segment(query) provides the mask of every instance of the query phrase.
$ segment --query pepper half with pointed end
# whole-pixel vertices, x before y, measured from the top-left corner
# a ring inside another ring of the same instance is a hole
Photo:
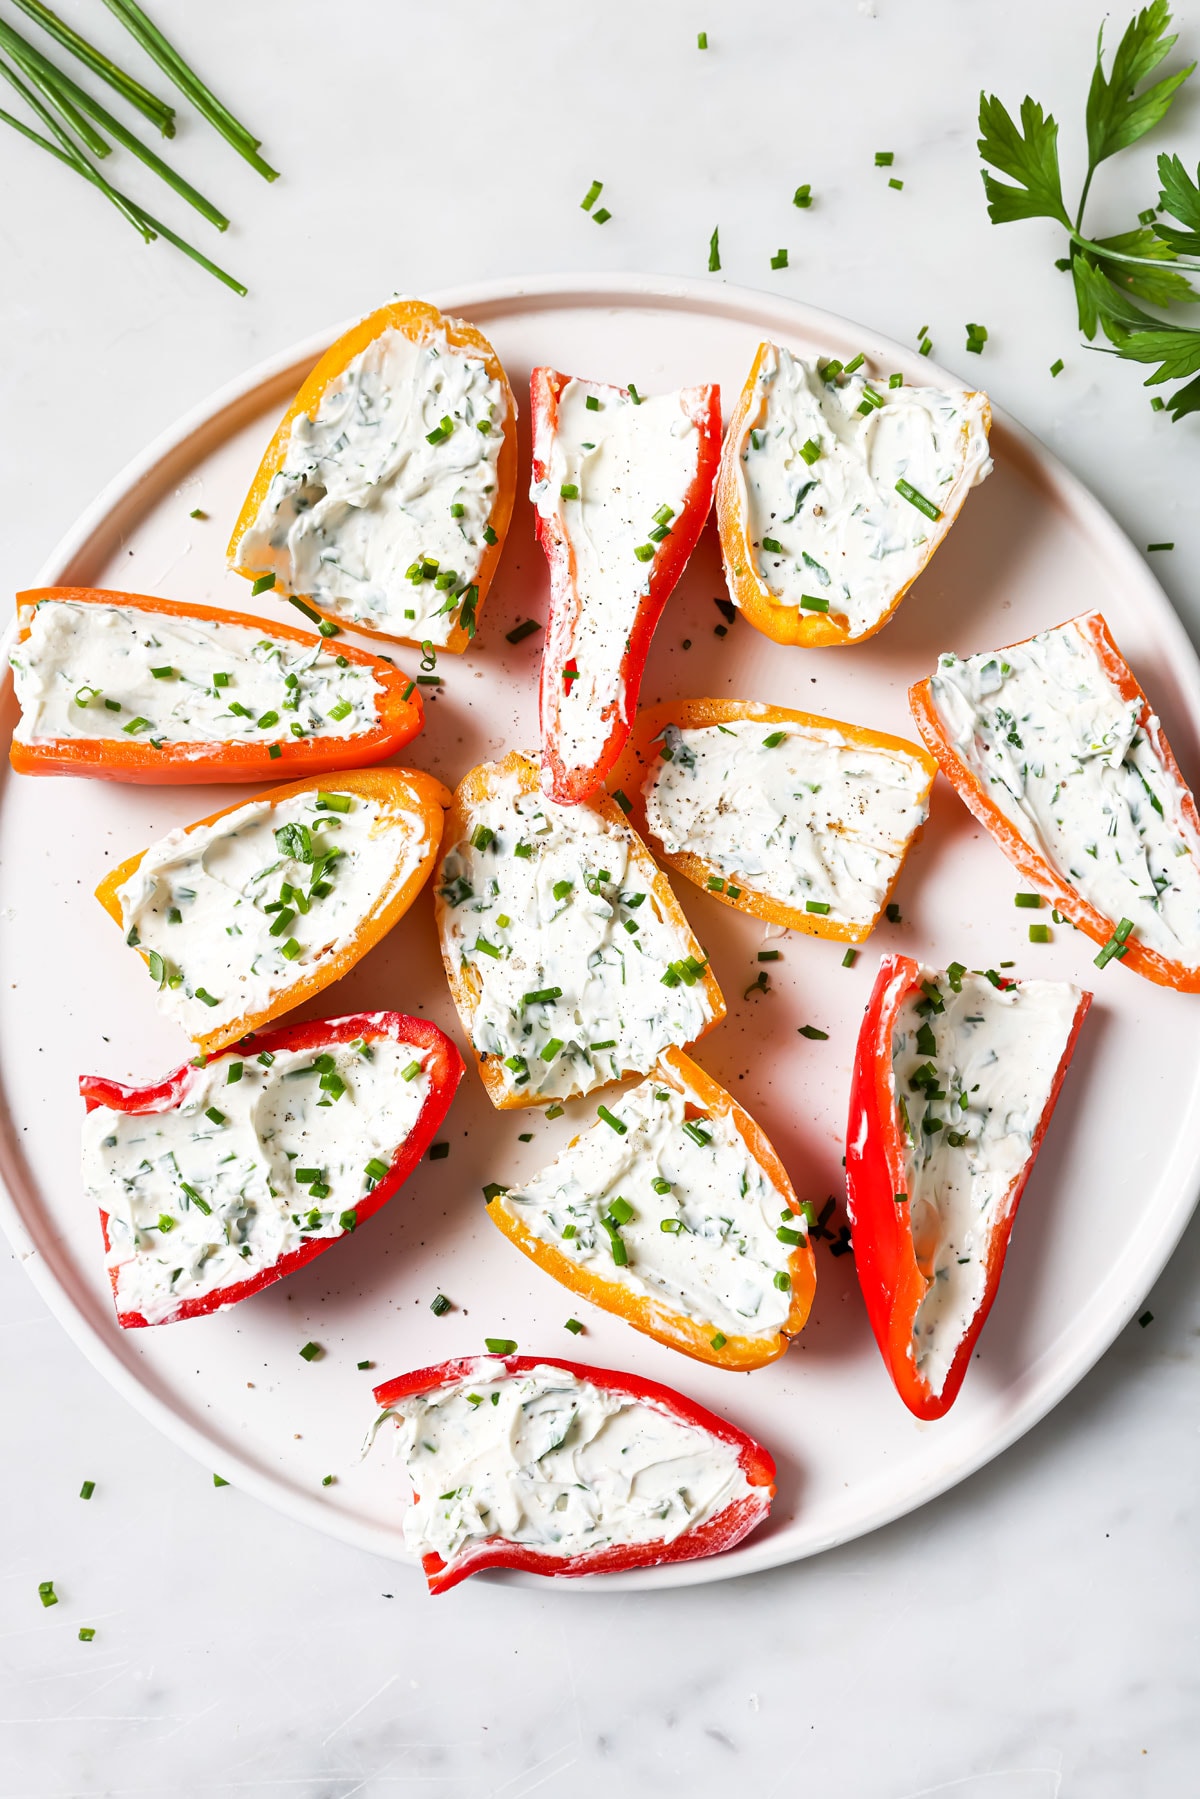
[[[549,563],[551,592],[540,685],[543,786],[561,804],[579,803],[599,790],[629,736],[651,639],[667,602],[698,540],[709,513],[720,454],[720,388],[705,385],[651,398],[623,388],[583,381],[542,366],[532,374],[533,486],[538,536]]]
[[[403,748],[423,727],[423,703],[416,683],[387,660],[298,629],[237,612],[102,589],[57,587],[30,590],[17,595],[18,635],[10,656],[22,717],[13,736],[9,760],[18,773],[78,775],[141,784],[187,784],[261,781],[379,763]]]
[[[751,625],[778,643],[830,648],[862,641],[883,628],[950,528],[971,489],[989,474],[990,405],[984,393],[906,385],[897,377],[878,379],[863,371],[865,360],[804,359],[769,341],[760,344],[727,432],[717,489],[717,514],[728,593]]]
[[[560,1360],[511,1354],[460,1359],[401,1376],[374,1389],[382,1414],[377,1425],[396,1424],[414,1498],[402,1521],[406,1546],[420,1557],[431,1594],[443,1593],[484,1568],[513,1568],[559,1579],[618,1572],[707,1556],[732,1549],[767,1517],[775,1491],[776,1464],[765,1449],[739,1428],[666,1386],[636,1376]]]
[[[203,1053],[211,1054],[304,1002],[348,972],[405,914],[434,868],[449,792],[422,771],[390,767],[314,777],[276,788],[176,830],[112,870],[95,893],[149,969],[161,1011],[177,1020]]]
[[[489,1096],[498,1108],[546,1104],[651,1070],[669,1044],[691,1044],[719,1022],[726,1011],[719,987],[667,880],[613,798],[563,806],[543,793],[534,761],[514,751],[501,761],[476,766],[458,786],[447,818],[445,850],[435,882],[438,927],[448,982]]]
[[[227,554],[233,571],[304,603],[330,623],[405,642],[458,652],[467,649],[498,564],[512,512],[517,474],[516,405],[503,367],[487,339],[470,323],[444,316],[429,303],[404,297],[371,313],[339,338],[308,374],[271,440],[235,526]]]
[[[1091,611],[1003,650],[962,658],[943,654],[934,675],[910,689],[910,704],[920,734],[958,794],[1022,875],[1070,922],[1101,947],[1098,967],[1116,959],[1153,982],[1184,992],[1200,992],[1200,816],[1160,722],[1099,613]]]
[[[290,1275],[367,1221],[406,1181],[446,1116],[464,1069],[454,1044],[430,1021],[389,1011],[291,1025],[252,1035],[200,1063],[187,1063],[159,1083],[135,1088],[95,1076],[79,1079],[87,1111],[83,1133],[83,1174],[89,1195],[99,1207],[107,1264],[119,1321],[125,1329],[170,1323],[223,1309]]]
[[[977,974],[957,964],[935,971],[904,957],[885,956],[860,1030],[852,1080],[846,1155],[847,1196],[855,1264],[874,1335],[900,1397],[916,1417],[941,1418],[954,1402],[996,1294],[1018,1206],[1054,1109],[1092,995],[1066,983],[1006,981],[993,971]]]
[[[628,746],[611,779],[632,801],[631,818],[663,861],[723,904],[802,933],[857,944],[869,936],[888,902],[908,852],[924,827],[936,763],[921,746],[897,737],[801,711],[749,701],[696,698],[659,704],[640,713]]]
[[[670,1347],[718,1367],[742,1371],[764,1366],[782,1356],[807,1321],[817,1280],[805,1216],[786,1172],[764,1131],[722,1087],[679,1050],[668,1049],[646,1082],[612,1099],[606,1113],[531,1181],[494,1193],[487,1210],[492,1221],[525,1255],[564,1286]]]

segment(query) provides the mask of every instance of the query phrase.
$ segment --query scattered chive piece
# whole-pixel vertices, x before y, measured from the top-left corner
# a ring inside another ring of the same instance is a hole
[[[851,947],[846,950],[841,965],[844,967],[852,968],[855,964],[859,951],[855,948]]]
[[[227,1117],[214,1106],[206,1109],[205,1116],[213,1123],[217,1125],[224,1125]]]
[[[583,210],[590,212],[603,189],[603,181],[593,180],[583,199],[580,204]]]
[[[623,1121],[614,1116],[605,1105],[599,1105],[598,1110],[598,1117],[608,1124],[619,1135],[623,1136],[627,1133],[628,1127]]]
[[[610,220],[612,216],[610,210],[605,207],[599,207],[592,215],[594,222],[601,226]]]
[[[1138,1318],[1139,1325],[1143,1328],[1147,1327],[1149,1323],[1153,1321],[1154,1315],[1150,1310],[1145,1310]]]
[[[1041,894],[1026,892],[1017,892],[1014,897],[1014,903],[1017,908],[1030,909],[1040,909],[1043,903]]]
[[[707,1120],[690,1120],[685,1120],[682,1127],[685,1133],[700,1147],[707,1147],[711,1141],[711,1136],[703,1127]]]
[[[173,666],[166,665],[159,667],[153,667],[149,670],[154,679],[165,679],[173,677],[176,672]]]
[[[641,405],[642,399],[633,381],[629,382],[627,391],[631,402],[635,405]]]
[[[566,1329],[576,1335],[581,1334],[584,1328],[581,1322],[574,1318],[569,1318],[564,1325]]]
[[[1121,959],[1126,951],[1128,938],[1133,929],[1133,922],[1126,918],[1122,918],[1112,934],[1094,960],[1095,965],[1103,970],[1114,957]]]
[[[506,641],[511,644],[517,644],[540,629],[539,622],[530,618],[523,621],[506,634]]]
[[[556,1103],[548,1108],[545,1115],[548,1121],[564,1115],[565,1108],[560,1104]]]
[[[359,1371],[369,1370],[372,1366],[370,1359],[360,1361],[355,1365]]]
[[[78,1633],[78,1640],[84,1642],[91,1642],[96,1637],[96,1631],[94,1627],[80,1627]]]
[[[373,1157],[366,1164],[364,1170],[365,1176],[376,1184],[384,1178],[389,1171],[389,1165],[380,1158]]]
[[[770,259],[770,265],[773,270],[783,269],[788,267],[788,252],[786,248],[780,248]]]
[[[888,151],[876,152],[874,156],[874,163],[876,167],[888,167],[893,165],[894,161],[894,152]]]
[[[55,1605],[59,1602],[52,1581],[43,1581],[38,1584],[38,1593],[43,1607],[49,1607]]]
[[[903,374],[900,372],[894,372],[889,377],[889,389],[897,389],[903,387]]]
[[[253,596],[274,588],[276,581],[276,576],[274,572],[257,577],[253,582],[251,591]]]
[[[1050,367],[1050,372],[1052,377],[1057,377],[1063,370],[1065,366],[1063,360],[1059,357]]]
[[[506,1186],[493,1182],[486,1185],[482,1190],[487,1204],[491,1204],[496,1197],[508,1191]]]
[[[828,1041],[828,1033],[820,1030],[810,1025],[806,1025],[798,1028],[798,1034],[810,1040]]]
[[[823,613],[827,613],[829,609],[829,601],[822,597],[807,595],[802,595],[800,604],[803,609]]]
[[[822,453],[822,446],[818,439],[813,438],[806,441],[801,448],[801,455],[807,465],[811,466],[818,460]]]
[[[767,735],[762,741],[763,747],[772,748],[777,747],[785,740],[787,733],[782,730],[778,730]]]
[[[452,435],[454,428],[454,420],[448,415],[444,415],[435,428],[430,432],[425,434],[426,442],[433,446],[437,446],[444,442]]]
[[[533,1004],[546,1004],[551,1003],[562,996],[562,989],[557,987],[529,991],[522,996],[522,1005],[527,1006]]]
[[[622,790],[618,788],[613,790],[611,797],[626,815],[630,814],[632,810],[631,802]]]
[[[95,1490],[96,1483],[91,1480],[85,1480],[82,1485],[80,1492],[80,1498],[86,1500],[90,1500]]]
[[[727,1340],[724,1334],[718,1331],[710,1340],[710,1345],[714,1350],[718,1351],[726,1346]]]
[[[579,499],[579,489],[577,484],[571,483],[563,483],[560,487],[560,497],[567,499]]]
[[[1158,543],[1152,543],[1147,545],[1147,551],[1152,553],[1162,551],[1172,551],[1175,546],[1174,542],[1160,542]]]
[[[905,183],[901,179],[893,177],[888,180],[888,187],[898,191],[903,189]]]
[[[1049,926],[1042,924],[1030,924],[1028,928],[1029,942],[1034,943],[1048,943],[1051,939]]]
[[[782,960],[782,952],[776,950],[758,951],[756,959],[760,962],[770,962]]]
[[[1160,411],[1164,410],[1165,403],[1161,396],[1153,396],[1150,401],[1151,409],[1156,411]]]
[[[309,1362],[319,1359],[323,1353],[322,1349],[316,1342],[310,1341],[300,1349],[299,1353],[302,1358]]]
[[[981,325],[968,322],[966,326],[966,351],[970,353],[981,354],[984,346],[989,338],[987,328]]]
[[[451,1303],[445,1294],[439,1292],[430,1303],[430,1309],[435,1316],[442,1316],[451,1309]]]
[[[720,272],[721,264],[719,244],[719,226],[713,230],[710,240],[708,259],[708,272]]]
[[[812,205],[811,184],[805,183],[797,188],[793,197],[793,206],[804,210]]]
[[[229,1482],[225,1479],[214,1473],[212,1479],[214,1488],[220,1488],[228,1486]]]
[[[697,37],[697,48],[700,50],[708,50],[708,40],[706,31],[700,31]],[[568,1328],[572,1328],[569,1324]]]
[[[203,510],[199,508],[195,508],[190,511],[189,516],[194,519],[200,520],[204,520],[208,518],[208,514]]]
[[[810,901],[805,901],[805,909],[807,913],[822,915],[827,915],[831,909],[829,902]]]
[[[334,1484],[335,1476],[331,1474],[328,1474],[322,1478],[322,1486],[327,1487]]]
[[[901,922],[901,914],[899,904],[892,902],[886,906],[886,915],[888,922],[895,924]]]
[[[429,1161],[446,1159],[450,1152],[450,1146],[448,1141],[442,1140],[431,1144],[428,1153]]]
[[[473,832],[470,840],[473,847],[481,851],[486,850],[492,843],[494,839],[494,832],[486,825],[478,824]]]
[[[783,547],[777,540],[770,537],[764,536],[761,541],[761,546],[764,551],[775,554],[784,554]]]
[[[926,517],[932,520],[939,520],[942,516],[940,510],[905,479],[901,478],[895,483],[895,490],[905,499]]]
[[[492,1338],[485,1338],[485,1345],[488,1352],[495,1355],[506,1356],[515,1352],[517,1347],[516,1341],[510,1339]]]

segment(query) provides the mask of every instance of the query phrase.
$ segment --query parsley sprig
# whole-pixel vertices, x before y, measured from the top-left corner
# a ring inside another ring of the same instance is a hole
[[[1107,337],[1110,355],[1154,367],[1145,386],[1183,380],[1165,404],[1175,420],[1200,409],[1200,329],[1155,316],[1137,301],[1163,309],[1200,301],[1190,279],[1200,268],[1200,188],[1177,155],[1159,154],[1157,165],[1160,186],[1156,204],[1139,214],[1136,227],[1101,239],[1085,235],[1083,221],[1094,176],[1102,162],[1135,144],[1163,120],[1180,88],[1194,72],[1196,63],[1151,80],[1176,44],[1167,0],[1153,0],[1128,23],[1106,73],[1102,27],[1086,107],[1087,171],[1073,215],[1064,200],[1059,162],[1057,121],[1027,94],[1015,121],[998,97],[981,93],[978,148],[984,163],[1010,180],[983,170],[990,219],[996,224],[1047,217],[1061,225],[1069,237],[1068,255],[1056,264],[1073,275],[1080,331],[1092,346],[1099,330]]]

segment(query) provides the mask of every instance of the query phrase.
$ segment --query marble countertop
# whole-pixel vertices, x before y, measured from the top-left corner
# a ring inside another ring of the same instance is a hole
[[[514,1590],[477,1582],[434,1604],[405,1570],[325,1540],[224,1488],[123,1405],[52,1320],[6,1248],[0,1259],[0,1516],[0,1799],[222,1793],[295,1799],[517,1799],[818,1793],[834,1799],[1175,1799],[1195,1778],[1200,1229],[1194,1221],[1147,1308],[1067,1401],[1002,1459],[917,1515],[810,1562],[738,1582],[649,1594]],[[1029,87],[1063,122],[1063,163],[1077,171],[1098,0],[802,0],[621,0],[574,10],[546,1],[255,0],[153,0],[152,13],[258,131],[285,178],[268,188],[197,121],[182,127],[175,157],[237,217],[216,253],[252,290],[238,301],[159,243],[146,249],[85,185],[6,133],[0,233],[0,588],[23,586],[94,492],[159,430],[252,362],[397,290],[429,291],[499,274],[603,270],[700,274],[719,225],[724,278],[806,299],[910,342],[926,323],[939,359],[982,383],[1090,484],[1138,543],[1175,541],[1154,566],[1195,638],[1200,638],[1200,518],[1193,503],[1199,424],[1152,413],[1136,371],[1081,349],[1052,226],[990,226],[980,191],[973,116],[981,83],[1015,106]],[[1144,147],[1097,178],[1093,223],[1113,231],[1154,197],[1152,150]],[[121,31],[95,0],[58,0],[62,15],[120,54]],[[1195,99],[1178,105],[1162,145],[1195,156]],[[578,202],[596,176],[613,218],[599,229]],[[964,355],[966,319],[988,325],[985,356]],[[62,1603],[43,1611],[36,1586],[50,1577]],[[1200,51],[1200,16],[1184,24],[1183,49]],[[811,210],[791,206],[799,182],[812,184]]]

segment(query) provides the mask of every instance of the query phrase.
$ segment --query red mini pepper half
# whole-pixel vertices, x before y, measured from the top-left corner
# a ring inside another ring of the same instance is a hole
[[[930,972],[908,957],[884,956],[859,1034],[852,1079],[846,1154],[847,1200],[856,1270],[873,1332],[900,1398],[914,1415],[926,1421],[942,1417],[954,1402],[996,1294],[1019,1202],[1055,1106],[1092,995],[1080,992],[1069,1031],[1026,1155],[997,1206],[986,1246],[982,1298],[960,1341],[940,1390],[936,1393],[919,1369],[914,1349],[914,1323],[934,1279],[917,1261],[910,1206],[905,1095],[897,1090],[892,1036],[901,1010],[913,995],[949,980],[940,972],[931,984]],[[1020,985],[995,977],[1001,991]],[[930,1028],[939,1022],[931,1010]]]
[[[720,389],[711,385],[683,389],[675,396],[682,416],[695,430],[694,465],[676,511],[666,503],[672,496],[660,494],[626,522],[633,532],[617,570],[605,567],[605,580],[615,580],[614,597],[620,616],[613,631],[601,630],[580,586],[578,552],[567,507],[587,505],[586,480],[565,483],[556,450],[563,397],[569,386],[585,391],[599,440],[606,407],[644,404],[634,390],[580,381],[544,366],[532,373],[533,470],[537,534],[549,564],[551,593],[541,673],[540,699],[543,787],[561,804],[577,803],[600,789],[629,737],[651,640],[664,607],[699,538],[711,506],[721,449]],[[584,694],[594,715],[585,726],[574,715]],[[624,512],[620,501],[605,506],[610,518]]]
[[[354,1221],[342,1234],[358,1227],[382,1208],[412,1173],[446,1116],[465,1068],[455,1044],[431,1021],[395,1012],[374,1012],[289,1025],[256,1033],[206,1059],[206,1069],[287,1052],[322,1052],[335,1045],[363,1042],[369,1045],[386,1038],[423,1050],[428,1090],[411,1130],[393,1152],[387,1170],[354,1206]],[[88,1113],[102,1106],[114,1112],[143,1115],[174,1111],[184,1100],[196,1076],[196,1063],[188,1062],[156,1084],[134,1088],[99,1076],[81,1076],[78,1085]],[[170,1316],[153,1322],[174,1322],[215,1312],[249,1297],[300,1269],[341,1239],[338,1235],[311,1239],[248,1278],[180,1303]],[[112,1268],[110,1276],[120,1324],[126,1328],[144,1327],[152,1322],[138,1312],[119,1309],[117,1269]],[[101,1208],[100,1217],[106,1255],[111,1248],[109,1215]]]
[[[386,1409],[407,1397],[432,1394],[445,1387],[527,1374],[542,1367],[560,1371],[596,1387],[644,1403],[734,1448],[749,1489],[694,1529],[683,1531],[672,1540],[606,1547],[576,1555],[555,1556],[498,1535],[468,1545],[448,1564],[437,1552],[424,1555],[421,1562],[432,1594],[445,1592],[473,1574],[490,1567],[518,1569],[557,1578],[609,1573],[704,1557],[732,1549],[767,1517],[775,1492],[776,1465],[767,1450],[742,1430],[667,1386],[629,1374],[554,1358],[511,1355],[461,1358],[394,1378],[373,1390],[376,1403]]]

